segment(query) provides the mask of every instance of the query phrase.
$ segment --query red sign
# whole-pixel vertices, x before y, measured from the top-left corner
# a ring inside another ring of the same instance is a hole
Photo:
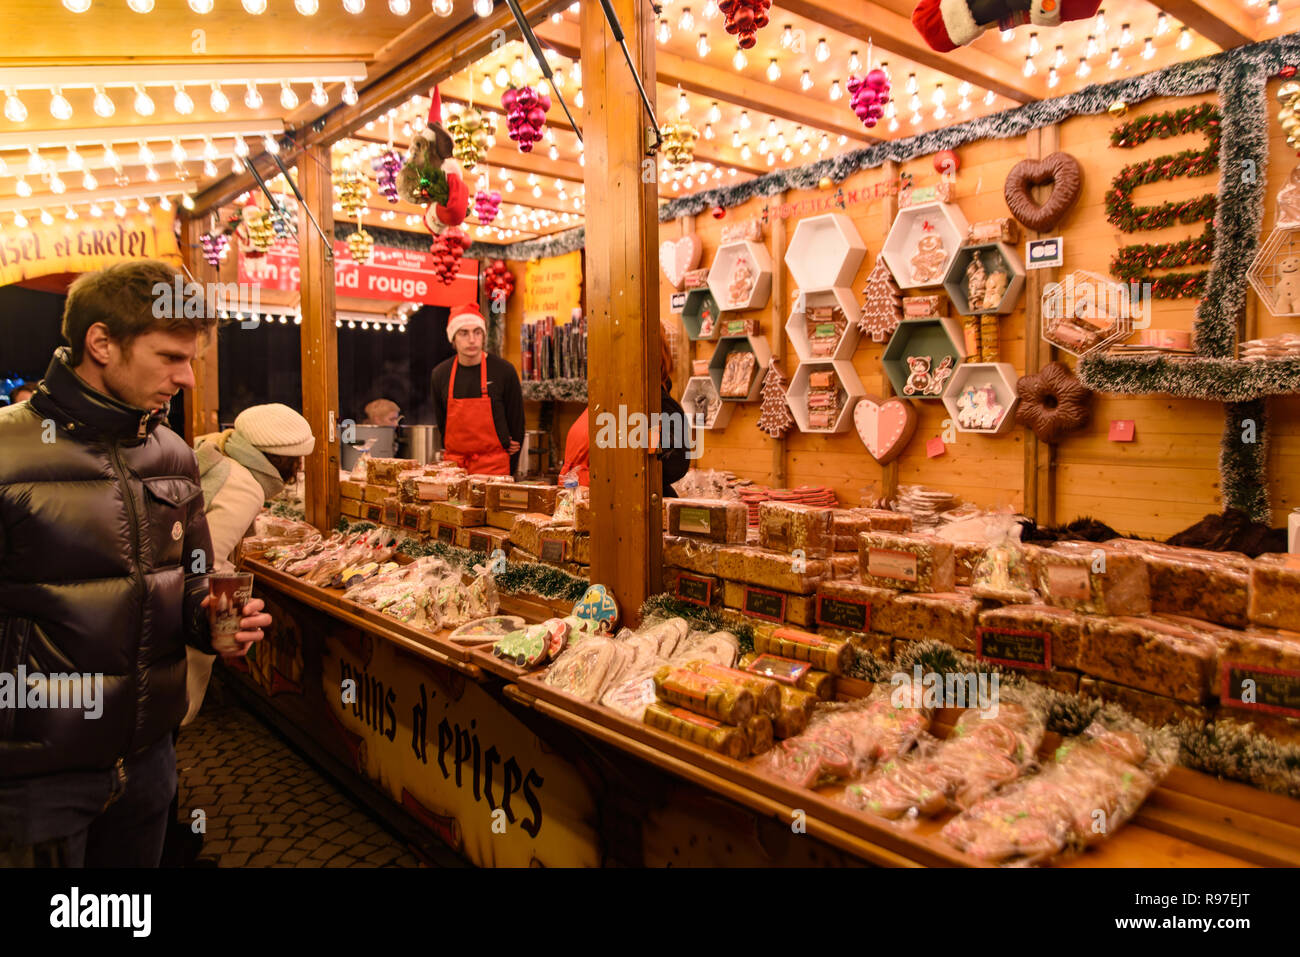
[[[478,260],[462,258],[455,282],[449,284],[440,283],[433,270],[433,257],[429,252],[375,246],[370,263],[358,264],[353,261],[346,242],[335,240],[334,247],[336,293],[340,296],[446,306],[450,307],[478,300]],[[239,282],[257,284],[266,289],[296,292],[301,284],[298,245],[290,241],[280,241],[264,257],[250,258],[241,255],[239,261]]]

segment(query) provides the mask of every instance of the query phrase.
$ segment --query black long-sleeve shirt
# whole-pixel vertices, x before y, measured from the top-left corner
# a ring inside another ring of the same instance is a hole
[[[494,423],[502,448],[508,448],[512,440],[523,443],[525,420],[522,393],[519,378],[512,364],[494,355],[484,353],[484,359],[487,363],[487,388],[491,401]],[[447,397],[452,366],[460,360],[454,355],[434,368],[432,375],[432,401],[435,419],[445,448],[446,441]],[[477,364],[473,366],[461,366],[456,370],[455,399],[471,399],[480,397],[480,368]],[[510,456],[511,473],[517,472],[519,453]]]

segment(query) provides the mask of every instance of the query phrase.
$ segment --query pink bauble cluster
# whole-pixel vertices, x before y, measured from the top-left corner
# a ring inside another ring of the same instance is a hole
[[[390,204],[396,204],[399,199],[397,184],[397,176],[403,166],[403,162],[396,152],[391,149],[373,161],[372,165],[377,174],[377,184],[380,191]]]
[[[475,197],[474,211],[481,225],[488,225],[495,220],[498,214],[501,201],[501,194],[494,190],[490,192],[483,190],[479,190]]]
[[[549,95],[539,92],[528,86],[507,88],[502,97],[502,105],[506,112],[509,139],[515,140],[523,153],[531,152],[533,144],[541,139],[542,132],[551,103]]]
[[[471,240],[465,232],[457,227],[449,227],[434,237],[431,244],[431,252],[434,258],[434,275],[442,284],[451,285],[457,277],[461,258],[471,245]]]
[[[493,260],[484,268],[484,284],[491,302],[504,304],[513,292],[515,288],[515,278],[503,260]]]
[[[220,265],[229,241],[228,236],[223,233],[203,233],[200,237],[200,242],[204,258],[208,265],[215,267]]]
[[[873,128],[884,115],[884,109],[890,98],[890,82],[887,74],[878,67],[869,71],[864,78],[853,76],[849,78],[847,85],[851,95],[850,103],[855,113],[867,128]]]

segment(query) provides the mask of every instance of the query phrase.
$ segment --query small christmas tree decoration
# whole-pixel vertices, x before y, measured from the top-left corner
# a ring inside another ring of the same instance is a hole
[[[769,365],[761,392],[762,399],[758,428],[774,438],[781,438],[793,427],[794,421],[786,400],[787,381],[775,363]]]
[[[878,256],[875,266],[869,275],[864,288],[865,299],[858,321],[858,326],[863,335],[869,335],[874,342],[885,342],[903,319],[900,290],[883,258]]]

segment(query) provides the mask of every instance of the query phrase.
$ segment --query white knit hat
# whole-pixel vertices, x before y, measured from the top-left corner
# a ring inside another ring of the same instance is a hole
[[[314,448],[315,440],[308,421],[300,414],[284,404],[273,403],[249,407],[236,417],[233,427],[247,438],[249,442],[262,452],[282,456],[301,456],[310,454]]]
[[[454,342],[456,333],[463,328],[478,328],[486,333],[485,321],[476,303],[470,303],[450,309],[447,328],[448,340]]]

